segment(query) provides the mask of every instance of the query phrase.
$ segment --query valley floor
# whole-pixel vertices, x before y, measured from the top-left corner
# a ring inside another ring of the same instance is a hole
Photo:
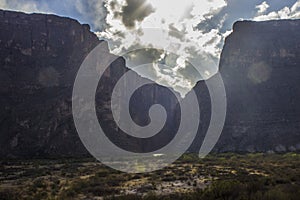
[[[60,199],[64,200],[71,199],[118,199],[123,200],[130,199],[134,200],[141,199],[185,199],[189,200],[198,199],[265,199],[269,200],[284,199],[299,199],[300,195],[300,154],[295,153],[281,154],[248,154],[244,155],[227,153],[227,154],[210,155],[203,159],[198,159],[196,155],[190,154],[185,154],[175,163],[166,168],[155,172],[142,174],[127,174],[116,171],[102,165],[91,158],[85,159],[70,159],[24,160],[4,160],[0,161],[0,200],[13,199]]]

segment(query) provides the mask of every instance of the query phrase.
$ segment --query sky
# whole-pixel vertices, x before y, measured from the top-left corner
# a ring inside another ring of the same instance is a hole
[[[81,23],[90,24],[93,31],[97,34],[99,38],[107,40],[112,53],[125,57],[128,66],[143,76],[151,79],[162,85],[171,87],[183,96],[200,80],[209,78],[217,72],[220,55],[226,37],[231,33],[233,23],[238,20],[249,20],[260,21],[278,19],[300,19],[300,0],[268,0],[264,1],[254,0],[142,0],[28,0],[0,0],[0,9],[20,11],[28,13],[49,13],[76,19]],[[145,67],[135,67],[146,60],[152,64]]]

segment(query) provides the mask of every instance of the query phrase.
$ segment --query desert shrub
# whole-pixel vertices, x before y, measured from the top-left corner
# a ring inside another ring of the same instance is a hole
[[[36,193],[30,198],[28,199],[37,200],[47,199],[48,195],[49,194],[45,191],[40,191]]]
[[[17,192],[11,189],[1,189],[0,192],[0,199],[3,200],[12,200],[17,199],[15,200],[19,199],[19,196]]]
[[[60,200],[69,200],[74,199],[74,198],[76,195],[76,193],[74,189],[70,188],[66,190],[63,190],[59,195],[57,199]]]
[[[104,197],[104,200],[142,200],[142,197],[137,195],[124,195],[120,196],[116,196],[108,197]]]
[[[184,154],[180,157],[179,161],[183,163],[195,163],[200,161],[199,156],[196,154],[190,153],[188,154]]]
[[[96,174],[96,177],[105,177],[110,174],[109,170],[104,169],[100,171],[99,170]]]
[[[168,176],[161,178],[161,180],[167,182],[171,182],[176,180],[176,177],[174,176]]]
[[[204,199],[220,199],[224,200],[231,199],[238,199],[239,196],[244,196],[244,192],[243,194],[244,190],[245,192],[244,185],[237,181],[231,180],[220,180],[222,181],[217,181],[213,183],[210,187],[205,190],[203,195]]]
[[[44,182],[43,183],[43,179],[39,178],[35,180],[34,179],[33,186],[33,187],[40,188],[45,188],[46,186]]]
[[[97,186],[93,186],[91,187],[87,187],[82,190],[83,193],[87,194],[91,194],[97,196],[105,196],[114,194],[118,194],[118,191],[113,188],[109,187]]]
[[[285,200],[290,199],[288,194],[286,194],[283,192],[277,189],[273,189],[268,191],[264,194],[264,199],[267,200]]]

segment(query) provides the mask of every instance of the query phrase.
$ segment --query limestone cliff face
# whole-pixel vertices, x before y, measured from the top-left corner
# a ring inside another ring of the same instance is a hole
[[[254,22],[247,21],[245,22],[236,22],[233,28],[233,32],[226,40],[223,50],[220,63],[220,71],[224,80],[227,94],[228,104],[227,117],[226,124],[216,150],[221,151],[245,151],[249,152],[258,151],[291,151],[300,150],[300,74],[300,20],[282,20],[280,21]]]
[[[89,52],[101,42],[95,34],[91,32],[89,25],[82,25],[75,20],[52,15],[30,14],[0,10],[0,142],[0,157],[75,156],[89,155],[79,138],[74,125],[71,108],[72,89],[77,72],[82,62]],[[157,145],[170,139],[174,120],[169,118],[164,130],[168,136],[161,135],[151,141],[136,140],[132,142],[128,142],[128,136],[121,132],[113,122],[112,114],[110,110],[110,95],[114,86],[122,75],[129,70],[125,66],[124,59],[116,57],[116,61],[112,63],[99,83],[97,99],[97,111],[98,119],[110,134],[112,140],[120,146],[138,151],[144,151],[148,148],[153,148],[154,140]],[[157,102],[165,105],[169,116],[176,116],[172,113],[177,102],[167,94],[165,88],[154,84],[151,88],[146,88],[147,92],[136,92],[135,107],[132,111],[134,120],[141,125],[148,123],[148,111],[145,106]],[[109,56],[115,56],[110,54],[107,45],[103,52]],[[168,95],[166,99],[164,94]]]
[[[73,82],[76,74],[81,62],[91,49],[100,42],[96,36],[90,32],[88,25],[82,25],[73,19],[59,17],[52,15],[33,14],[29,15],[23,13],[4,11],[0,10],[0,103],[0,154],[3,156],[29,156],[58,154],[69,155],[81,154],[85,150],[76,134],[74,132],[73,122],[71,112],[71,95]]]
[[[0,10],[0,157],[73,156],[89,155],[80,140],[75,129],[71,109],[72,89],[76,74],[85,56],[97,45],[101,42],[90,30],[89,25],[82,25],[74,20],[53,15],[27,14]],[[220,68],[226,88],[228,103],[227,120],[221,137],[214,151],[290,151],[300,150],[300,88],[299,84],[300,76],[299,59],[300,51],[299,34],[300,20],[287,21],[256,22],[237,22],[234,26],[234,31],[227,39],[222,54]],[[162,132],[149,140],[139,140],[129,137],[120,130],[113,121],[110,105],[110,94],[114,86],[122,75],[128,71],[123,58],[118,58],[105,73],[99,84],[96,98],[98,119],[101,125],[109,134],[110,139],[123,148],[129,150],[139,152],[145,152],[157,149],[172,140],[180,122],[178,103],[167,88],[155,84],[149,85],[136,92],[131,102],[133,106],[131,112],[133,120],[140,125],[149,124],[148,111],[150,105],[159,103],[165,106],[168,116],[167,122]],[[200,100],[201,122],[198,132],[198,136],[190,149],[196,151],[202,143],[202,139],[208,126],[210,117],[210,105],[209,94],[204,82],[199,82],[195,88],[196,92]],[[104,51],[108,56],[112,56],[106,47]]]

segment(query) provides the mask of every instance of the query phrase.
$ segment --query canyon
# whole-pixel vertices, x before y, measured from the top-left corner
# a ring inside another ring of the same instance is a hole
[[[72,90],[76,75],[82,62],[91,50],[104,41],[100,41],[87,24],[81,24],[77,21],[69,18],[43,14],[27,14],[16,12],[0,10],[0,156],[12,158],[17,157],[25,158],[40,157],[80,157],[89,155],[78,136],[74,123],[72,113]],[[225,85],[227,101],[227,109],[225,125],[220,138],[213,150],[215,152],[283,152],[300,150],[300,82],[300,20],[279,20],[262,22],[242,21],[236,22],[233,26],[233,31],[227,38],[221,55],[219,69]],[[169,89],[154,83],[138,90],[135,94],[132,101],[133,107],[131,112],[133,120],[140,125],[147,125],[149,121],[148,110],[151,105],[159,103],[165,107],[168,117],[165,125],[160,133],[150,139],[144,140],[130,137],[119,129],[113,119],[110,107],[110,95],[115,85],[123,74],[129,71],[123,58],[117,58],[105,72],[99,83],[96,97],[96,108],[99,121],[112,141],[123,148],[131,151],[142,152],[148,152],[154,149],[158,149],[172,140],[178,128],[180,121],[180,109],[176,99]],[[211,113],[211,103],[205,81],[199,81],[194,89],[198,97],[201,116],[197,137],[189,149],[192,152],[197,152],[201,145],[210,121]],[[106,43],[103,53],[108,56],[115,56],[110,54]]]

